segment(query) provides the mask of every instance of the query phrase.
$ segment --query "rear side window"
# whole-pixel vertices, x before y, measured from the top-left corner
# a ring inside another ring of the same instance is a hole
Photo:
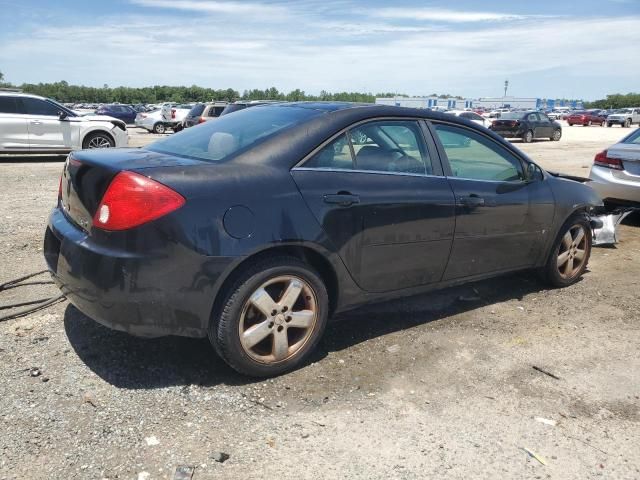
[[[337,138],[324,147],[305,163],[304,167],[309,168],[332,169],[353,169],[353,160],[348,138],[346,134],[342,134]]]
[[[225,108],[224,106],[220,106],[216,107],[212,107],[209,111],[208,117],[219,117],[222,112]]]
[[[24,97],[23,96],[22,101],[24,106],[25,106],[27,114],[34,115],[57,116],[60,109],[56,106],[46,101],[34,98]]]
[[[189,111],[188,116],[200,116],[203,112],[205,108],[205,104],[199,104],[195,106]]]
[[[9,114],[14,114],[18,113],[16,101],[14,97],[6,96],[0,96],[0,113]]]
[[[523,166],[519,159],[491,139],[466,129],[449,125],[435,124],[436,133],[443,146],[454,177],[476,180],[495,181],[518,181],[524,179]]]

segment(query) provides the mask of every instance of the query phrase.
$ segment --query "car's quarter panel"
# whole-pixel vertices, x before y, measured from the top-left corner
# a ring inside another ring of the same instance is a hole
[[[443,177],[351,171],[332,171],[298,168],[291,172],[306,202],[339,253],[358,285],[367,291],[380,292],[418,286],[440,281],[450,250],[454,227],[454,198],[447,180]],[[358,203],[347,206],[327,202],[325,196],[346,192],[358,197]]]

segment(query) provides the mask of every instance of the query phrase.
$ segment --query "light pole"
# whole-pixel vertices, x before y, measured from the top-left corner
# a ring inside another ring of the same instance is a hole
[[[504,90],[503,103],[503,107],[504,107],[507,94],[508,87],[509,85],[509,81],[507,80],[505,80],[504,85]]]

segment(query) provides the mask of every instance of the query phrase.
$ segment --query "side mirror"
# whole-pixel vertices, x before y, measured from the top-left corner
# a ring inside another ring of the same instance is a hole
[[[531,182],[535,181],[542,180],[543,178],[542,172],[538,166],[532,163],[528,163],[527,165],[526,172],[526,180],[527,182]]]
[[[63,111],[59,111],[58,114],[59,121],[60,120],[65,120],[68,116],[68,114],[67,113]]]

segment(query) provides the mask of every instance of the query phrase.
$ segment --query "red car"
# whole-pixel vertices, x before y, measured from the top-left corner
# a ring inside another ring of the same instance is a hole
[[[598,116],[593,112],[581,111],[583,112],[575,112],[568,116],[566,120],[570,126],[577,125],[590,126],[594,124],[602,126],[607,122],[604,118]]]

